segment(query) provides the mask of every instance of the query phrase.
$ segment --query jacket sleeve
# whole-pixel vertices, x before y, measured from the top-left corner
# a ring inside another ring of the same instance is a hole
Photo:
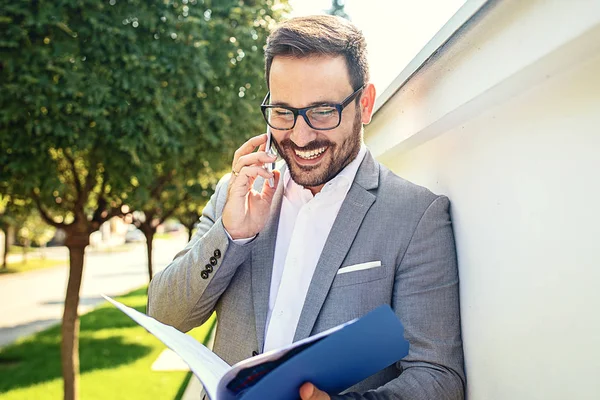
[[[218,300],[229,284],[238,267],[250,255],[252,244],[240,245],[232,242],[225,231],[221,218],[222,210],[226,199],[229,180],[228,174],[217,185],[215,192],[203,210],[196,233],[183,250],[179,252],[168,266],[154,276],[150,283],[148,291],[148,315],[181,331],[186,332],[206,321],[212,313]],[[207,273],[202,273],[208,268]],[[211,257],[214,265],[211,264]]]
[[[435,199],[426,210],[417,226],[407,249],[396,270],[393,304],[396,313],[404,325],[406,338],[410,343],[409,354],[396,364],[401,372],[399,376],[379,388],[363,393],[349,393],[342,395],[332,396],[332,399],[363,399],[367,400],[383,399],[422,400],[442,399],[449,400],[464,400],[465,380],[460,322],[458,275],[455,245],[449,212],[449,200],[443,196]]]

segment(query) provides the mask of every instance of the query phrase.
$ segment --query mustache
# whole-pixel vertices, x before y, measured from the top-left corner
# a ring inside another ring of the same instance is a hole
[[[334,143],[324,140],[317,140],[313,141],[302,147],[298,146],[292,141],[288,138],[287,138],[278,143],[279,147],[284,148],[290,148],[294,150],[303,151],[310,151],[318,149],[325,147],[332,147]]]

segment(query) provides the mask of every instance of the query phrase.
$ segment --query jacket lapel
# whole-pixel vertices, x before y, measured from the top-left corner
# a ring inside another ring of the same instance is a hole
[[[379,175],[379,166],[368,151],[357,172],[355,179],[342,205],[327,239],[310,284],[294,337],[294,342],[308,337],[311,332],[337,272],[348,252],[352,244],[360,226],[367,212],[375,201],[376,196],[368,191],[378,187]]]
[[[255,317],[258,346],[258,351],[262,352],[264,344],[265,329],[268,307],[272,272],[276,240],[281,206],[283,195],[283,176],[285,171],[285,167],[280,169],[281,173],[281,178],[272,202],[270,216],[265,226],[256,239],[255,245],[252,251],[252,276],[251,285]]]

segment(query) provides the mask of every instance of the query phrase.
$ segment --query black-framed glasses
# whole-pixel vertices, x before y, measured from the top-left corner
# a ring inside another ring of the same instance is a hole
[[[367,85],[363,85],[340,103],[336,104],[322,104],[304,108],[295,108],[291,107],[266,104],[270,99],[270,92],[268,92],[261,106],[262,113],[268,125],[272,128],[278,130],[288,130],[293,129],[296,123],[298,115],[301,115],[309,126],[313,129],[318,130],[329,130],[334,129],[340,125],[342,113],[343,109],[351,103]]]

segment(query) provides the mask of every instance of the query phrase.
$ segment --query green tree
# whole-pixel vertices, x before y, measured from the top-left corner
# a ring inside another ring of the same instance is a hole
[[[215,71],[204,75],[204,79],[192,98],[181,98],[178,104],[178,112],[186,113],[192,121],[191,125],[183,127],[187,139],[177,157],[165,157],[161,152],[154,160],[151,167],[144,169],[142,178],[135,181],[135,188],[127,202],[132,210],[141,211],[141,218],[135,218],[134,223],[146,236],[148,272],[151,280],[153,273],[152,256],[153,238],[159,225],[171,217],[182,204],[199,199],[194,190],[199,181],[214,180],[215,169],[219,174],[230,165],[232,154],[243,140],[264,130],[264,123],[258,106],[265,93],[263,47],[270,29],[287,8],[285,3],[253,2],[240,8],[238,2],[220,2],[202,13],[211,28],[202,30],[202,39],[193,44],[204,52],[204,71]],[[220,43],[210,47],[209,43]],[[273,5],[273,9],[266,8]]]
[[[168,177],[167,182],[186,182],[170,175],[207,162],[216,170],[222,170],[242,138],[256,133],[258,104],[266,89],[256,78],[256,60],[261,60],[265,36],[286,7],[276,0],[162,1],[111,0],[100,2],[90,0],[10,2],[1,0],[3,13],[0,19],[0,49],[3,53],[0,69],[0,192],[30,197],[46,223],[65,231],[70,257],[70,266],[62,325],[62,358],[65,399],[78,399],[79,358],[78,353],[79,320],[77,314],[85,248],[89,243],[89,235],[128,204],[137,205],[139,198],[150,192],[160,177]]]
[[[175,212],[174,217],[178,219],[186,228],[188,232],[188,241],[192,240],[193,230],[201,215],[204,207],[214,192],[216,185],[216,175],[210,175],[190,186],[189,188],[190,198],[186,202],[182,202]]]
[[[153,248],[153,239],[159,225],[172,217],[178,217],[177,211],[191,204],[195,204],[205,198],[207,184],[203,187],[200,182],[214,182],[216,178],[207,161],[200,163],[192,157],[188,163],[177,170],[164,171],[162,163],[154,166],[155,170],[154,180],[149,188],[138,188],[131,197],[132,202],[128,203],[136,213],[132,213],[133,223],[144,235],[146,239],[148,275],[151,281],[153,274],[152,252]]]
[[[7,259],[10,246],[10,230],[15,227],[19,219],[19,215],[23,213],[22,207],[15,203],[11,196],[5,194],[0,196],[0,229],[4,234],[4,239],[2,261],[2,269],[8,269]]]
[[[10,197],[5,195],[0,195],[0,229],[4,234],[3,252],[2,259],[2,268],[5,269],[7,268],[7,257],[9,249],[9,232],[11,224],[11,217],[8,208],[10,205]]]
[[[20,225],[16,233],[17,234],[17,238],[23,247],[23,261],[25,264],[27,251],[30,247],[32,245],[42,249],[42,258],[46,258],[43,249],[52,238],[56,230],[55,228],[45,223],[37,211],[30,209],[29,213]]]
[[[10,247],[10,231],[14,232],[16,240],[22,245],[23,251],[23,263],[27,263],[27,251],[32,243],[38,246],[45,245],[52,237],[54,232],[53,228],[49,227],[41,220],[37,211],[30,200],[11,196],[5,193],[0,195],[0,228],[4,233],[4,249],[2,263],[2,268],[7,269],[7,258]]]

